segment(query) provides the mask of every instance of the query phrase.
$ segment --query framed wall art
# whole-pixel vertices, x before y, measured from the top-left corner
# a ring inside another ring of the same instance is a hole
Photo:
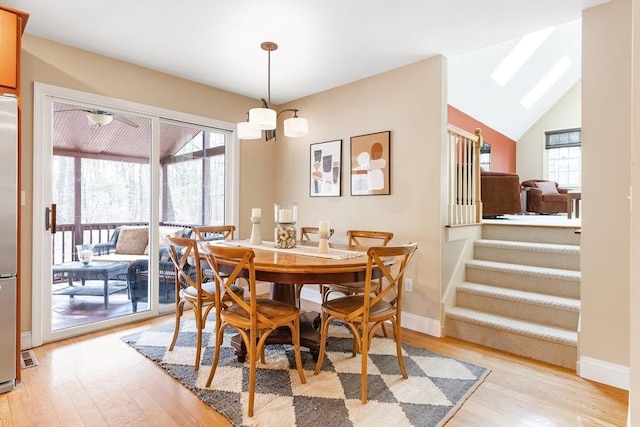
[[[351,137],[351,195],[390,195],[390,131],[386,131],[372,134]]]
[[[310,197],[330,197],[341,196],[342,148],[342,140],[335,140],[326,142],[310,144]]]

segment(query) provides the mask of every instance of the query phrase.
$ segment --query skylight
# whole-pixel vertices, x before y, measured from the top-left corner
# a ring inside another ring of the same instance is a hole
[[[572,65],[571,61],[567,55],[564,55],[561,60],[557,62],[554,66],[536,85],[521,101],[521,105],[528,109],[534,104],[549,90],[551,86],[559,80],[562,76]]]
[[[555,30],[555,26],[540,31],[523,36],[518,43],[491,74],[491,78],[501,86],[505,86],[506,84],[550,35]]]

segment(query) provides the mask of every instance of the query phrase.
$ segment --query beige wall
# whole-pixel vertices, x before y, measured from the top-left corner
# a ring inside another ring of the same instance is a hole
[[[579,81],[555,104],[517,141],[516,162],[516,169],[521,181],[546,178],[545,131],[575,128],[581,127],[581,83]]]
[[[582,315],[579,345],[581,364],[589,358],[629,367],[629,346],[630,322],[629,305],[630,283],[630,215],[629,208],[631,128],[632,124],[630,113],[632,88],[631,67],[631,1],[615,0],[609,3],[586,10],[583,15],[583,67],[582,90],[583,170],[588,171],[582,177],[582,198],[584,206],[582,219],[581,256],[582,279],[581,284]]]
[[[22,207],[21,248],[22,263],[20,273],[22,286],[21,315],[21,331],[31,330],[31,271],[32,229],[43,224],[32,224],[33,152],[33,89],[34,81],[87,92],[230,122],[242,121],[248,108],[257,105],[254,100],[206,86],[53,42],[26,34],[23,39],[22,52],[22,133],[21,172],[22,188],[26,193],[26,206]],[[241,160],[240,183],[240,212],[250,212],[251,205],[258,203],[266,204],[274,199],[274,160],[275,150],[273,145],[261,143],[249,145],[243,141],[240,152]],[[249,218],[241,216],[241,226],[245,229],[250,227]]]
[[[640,46],[636,45],[634,49],[633,64],[633,110],[632,121],[633,125],[632,160],[632,184],[633,188],[632,211],[636,213],[631,220],[631,260],[640,260],[640,218],[637,213],[640,212],[640,75]],[[631,293],[630,304],[631,318],[630,337],[631,381],[629,399],[629,413],[628,426],[640,425],[640,356],[640,310],[637,309],[640,305],[640,262],[631,262]],[[640,4],[636,1],[633,7],[633,40],[640,40]]]
[[[299,202],[299,224],[316,225],[319,220],[328,220],[336,232],[332,239],[345,241],[347,229],[354,228],[388,230],[396,233],[392,243],[419,242],[419,249],[408,275],[414,280],[413,291],[404,301],[405,310],[415,315],[439,319],[441,257],[440,252],[442,227],[441,200],[442,189],[441,157],[446,119],[445,60],[440,56],[298,100],[286,106],[300,108],[300,115],[309,118],[310,134],[305,138],[277,141],[276,195],[278,201]],[[373,196],[350,196],[350,137],[391,130],[391,195]],[[338,139],[343,141],[342,170],[342,197],[309,197],[309,144]]]
[[[287,139],[280,136],[276,144],[243,140],[241,152],[240,223],[248,236],[248,216],[251,207],[262,207],[266,215],[275,200],[299,202],[299,224],[317,224],[319,220],[329,220],[336,231],[335,239],[344,240],[345,230],[355,227],[388,229],[397,233],[394,242],[418,241],[420,247],[409,276],[414,279],[414,292],[405,299],[405,311],[418,316],[439,320],[439,303],[450,262],[442,257],[444,225],[442,164],[446,116],[446,62],[440,56],[299,100],[283,107],[296,107],[310,122],[310,134],[305,138]],[[631,2],[617,0],[586,11],[584,16],[582,97],[583,169],[599,172],[583,177],[582,292],[583,305],[580,347],[580,356],[629,367],[629,214],[627,197],[630,181],[630,30]],[[31,314],[30,275],[31,228],[31,205],[33,81],[38,81],[233,122],[243,118],[246,109],[256,104],[253,100],[26,35],[23,47],[23,187],[27,192],[27,205],[22,214],[23,264],[20,272],[23,280],[22,331],[29,330]],[[350,196],[349,175],[349,137],[386,130],[391,130],[391,196]],[[309,198],[309,144],[343,139],[343,197]],[[266,217],[262,235],[269,235]]]

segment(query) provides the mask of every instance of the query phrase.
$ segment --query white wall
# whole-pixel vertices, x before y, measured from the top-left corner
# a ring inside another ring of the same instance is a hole
[[[579,81],[517,141],[516,160],[516,170],[521,182],[530,179],[546,179],[545,131],[577,128],[581,128],[581,84]]]

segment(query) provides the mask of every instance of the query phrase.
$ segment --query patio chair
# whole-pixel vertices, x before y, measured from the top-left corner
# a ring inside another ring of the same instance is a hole
[[[148,302],[149,276],[148,260],[144,259],[140,259],[131,262],[128,269],[127,279],[131,302],[133,307],[133,313],[137,312],[137,306],[138,302]],[[175,279],[176,277],[174,265],[170,258],[168,248],[161,248],[159,260],[159,280],[158,293],[159,303],[164,304],[175,302]]]

